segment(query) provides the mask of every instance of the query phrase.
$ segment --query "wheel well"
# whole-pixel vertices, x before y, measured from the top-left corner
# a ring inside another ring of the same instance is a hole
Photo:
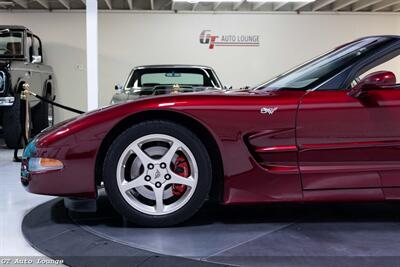
[[[108,149],[117,136],[132,125],[145,121],[156,119],[159,120],[164,120],[174,122],[184,126],[191,130],[203,143],[205,145],[211,159],[213,176],[212,188],[210,194],[210,198],[217,200],[221,200],[223,189],[223,180],[224,176],[223,169],[223,165],[220,151],[215,140],[206,127],[191,117],[172,111],[148,111],[146,112],[138,113],[126,118],[117,124],[106,136],[102,142],[97,155],[95,167],[95,173],[96,185],[100,185],[102,181],[102,172],[104,160]]]

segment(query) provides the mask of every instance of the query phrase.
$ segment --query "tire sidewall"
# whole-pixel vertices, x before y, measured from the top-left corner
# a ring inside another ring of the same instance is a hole
[[[10,107],[5,108],[3,115],[2,122],[4,137],[7,147],[13,149],[18,148],[18,142],[22,147],[22,140],[20,143],[21,134],[22,130],[21,123],[22,123],[21,118],[22,109],[20,96],[18,93],[15,97],[14,104]]]
[[[176,123],[165,121],[150,121],[135,125],[129,128],[117,137],[109,149],[106,156],[103,169],[103,178],[106,191],[109,199],[114,208],[129,220],[140,225],[147,226],[169,226],[184,221],[190,217],[200,208],[207,197],[210,190],[212,177],[210,158],[206,149],[199,138],[192,132],[188,129]],[[162,215],[151,215],[140,212],[131,206],[124,198],[119,190],[116,175],[118,162],[123,151],[134,141],[139,138],[151,134],[165,134],[176,138],[185,144],[191,151],[196,161],[198,169],[198,181],[194,192],[189,201],[181,208],[173,213]]]

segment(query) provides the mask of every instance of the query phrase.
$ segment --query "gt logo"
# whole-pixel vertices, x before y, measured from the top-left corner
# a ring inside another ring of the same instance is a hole
[[[260,109],[260,113],[262,114],[266,114],[271,115],[277,110],[278,110],[278,107],[264,107]]]

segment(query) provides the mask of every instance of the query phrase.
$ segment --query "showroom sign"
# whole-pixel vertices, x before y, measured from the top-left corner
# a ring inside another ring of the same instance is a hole
[[[260,36],[258,35],[216,35],[212,34],[210,30],[203,30],[200,34],[200,44],[208,45],[208,49],[213,49],[218,46],[225,47],[260,47]]]

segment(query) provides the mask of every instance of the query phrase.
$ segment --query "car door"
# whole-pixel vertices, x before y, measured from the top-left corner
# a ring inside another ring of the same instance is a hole
[[[313,198],[326,197],[330,195],[334,198],[348,198],[350,194],[353,198],[369,196],[373,198],[382,198],[383,194],[380,188],[385,187],[400,186],[400,125],[397,121],[400,117],[400,90],[394,87],[370,91],[365,98],[356,98],[348,95],[349,90],[317,90],[309,92],[303,97],[299,107],[297,126],[297,140],[299,148],[299,166],[302,178],[302,182],[305,198]],[[336,191],[317,192],[319,190],[332,190]],[[355,191],[350,189],[361,189]]]

